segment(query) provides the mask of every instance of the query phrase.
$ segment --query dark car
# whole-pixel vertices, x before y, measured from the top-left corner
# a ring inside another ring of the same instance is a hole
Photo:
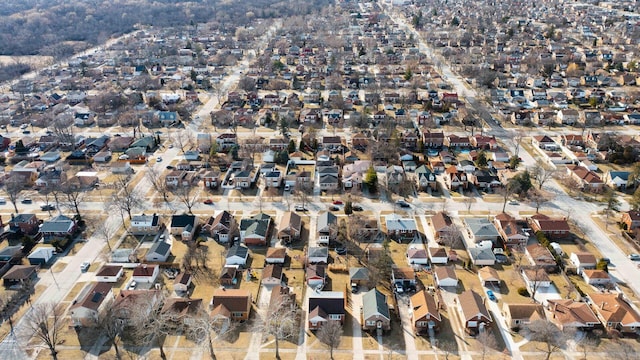
[[[331,211],[337,211],[340,209],[336,206],[330,206],[329,209]]]
[[[346,247],[336,247],[335,250],[338,255],[344,255],[348,252],[347,251]]]
[[[166,169],[172,170],[176,168],[175,167],[170,165],[168,165],[167,164]]]
[[[396,202],[396,204],[403,208],[409,208],[410,206],[410,204],[405,201],[401,200],[400,200]]]
[[[26,198],[22,200],[21,203],[24,204],[32,204],[32,199],[28,198]]]
[[[51,204],[45,204],[40,207],[42,211],[44,211],[55,210],[55,206]]]
[[[353,211],[363,211],[363,210],[362,206],[358,205],[353,205],[352,208]]]

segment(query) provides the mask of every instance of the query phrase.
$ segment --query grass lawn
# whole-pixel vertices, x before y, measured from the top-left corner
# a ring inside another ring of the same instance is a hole
[[[530,303],[531,299],[518,294],[518,288],[525,287],[525,283],[521,276],[515,269],[513,265],[505,266],[503,264],[503,271],[499,272],[502,281],[501,284],[500,295],[501,293],[501,301],[508,303]]]
[[[58,273],[62,271],[66,268],[67,265],[68,264],[59,260],[51,267],[51,271],[55,273]]]
[[[84,287],[86,284],[86,282],[77,282],[71,290],[66,296],[64,301],[69,301],[69,302],[73,301]]]

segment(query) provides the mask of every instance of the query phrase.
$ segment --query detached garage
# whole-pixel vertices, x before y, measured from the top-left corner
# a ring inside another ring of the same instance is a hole
[[[50,246],[43,246],[41,247],[37,247],[26,257],[29,261],[30,265],[42,265],[49,264],[53,257],[55,251],[54,247]]]

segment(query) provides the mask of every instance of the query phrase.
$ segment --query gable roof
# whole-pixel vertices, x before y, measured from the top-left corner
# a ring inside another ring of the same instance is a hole
[[[214,291],[213,297],[212,301],[214,310],[221,305],[229,312],[246,312],[250,304],[251,300],[251,294],[249,291],[241,289],[228,289],[222,288]]]
[[[329,231],[330,225],[333,224],[337,223],[337,218],[333,213],[329,212],[324,212],[319,214],[317,222],[317,231],[320,232],[325,231]]]
[[[89,289],[80,300],[71,307],[72,309],[82,307],[90,309],[96,311],[100,306],[104,302],[112,288],[111,284],[103,282],[98,282],[91,285]]]
[[[424,318],[427,314],[441,322],[441,316],[438,310],[436,302],[433,296],[427,292],[422,290],[411,296],[410,300],[413,310],[414,321]]]
[[[448,214],[447,214],[443,212],[438,212],[433,216],[431,220],[434,228],[436,231],[440,231],[452,225],[452,223],[451,219]]]
[[[37,271],[38,267],[37,265],[15,265],[9,269],[2,277],[3,280],[23,280],[27,279],[31,276]]]
[[[313,291],[309,293],[308,303],[308,307],[309,311],[312,311],[318,307],[319,307],[327,314],[345,314],[345,299],[344,292],[338,291]]]
[[[435,274],[439,280],[447,279],[451,279],[458,280],[455,270],[455,266],[440,266],[435,269]]]
[[[624,326],[635,323],[640,323],[640,314],[634,309],[631,306],[628,302],[623,299],[621,294],[615,294],[593,293],[590,296],[594,308],[606,322],[619,323]]]
[[[596,316],[590,308],[588,304],[581,302],[577,302],[571,299],[548,299],[547,301],[556,321],[563,325],[565,324],[580,323],[578,324],[596,323],[600,322]]]
[[[170,253],[171,248],[171,244],[168,243],[163,241],[156,241],[156,242],[152,244],[152,245],[147,253],[147,257],[148,256],[152,254],[158,254],[164,256],[165,256]]]
[[[363,316],[365,320],[377,315],[382,316],[387,319],[390,320],[389,310],[386,296],[379,291],[375,288],[363,294],[362,301],[363,305],[362,306]]]
[[[475,317],[479,314],[486,318],[490,321],[492,321],[491,316],[486,307],[483,300],[480,295],[472,290],[467,290],[458,296],[460,305],[465,321],[467,321]]]
[[[44,221],[40,228],[40,232],[45,233],[65,233],[70,231],[74,225],[74,221],[70,218],[64,215],[59,215],[51,219]]]
[[[353,267],[349,269],[349,274],[350,280],[368,280],[369,278],[369,271],[367,268],[361,267]]]
[[[239,244],[235,244],[227,251],[226,258],[229,258],[233,256],[238,256],[238,257],[246,259],[248,255],[248,249],[246,246]]]
[[[464,220],[467,225],[475,236],[493,236],[498,237],[499,233],[492,222],[485,218],[469,218]]]
[[[266,259],[278,259],[285,258],[286,256],[286,248],[279,248],[271,247],[267,249],[266,255]]]
[[[500,278],[496,269],[493,268],[488,266],[483,266],[478,272],[480,278],[484,281],[500,281]]]
[[[245,232],[245,236],[257,235],[262,237],[266,237],[269,225],[271,221],[271,217],[268,215],[263,213],[259,213],[246,219],[242,219],[240,223],[240,230]]]
[[[173,215],[171,219],[171,227],[174,228],[178,228],[185,227],[189,225],[193,226],[196,217],[193,215],[181,214],[183,215]]]
[[[183,316],[190,315],[198,313],[202,306],[203,299],[177,298],[170,298],[165,301],[164,305],[161,310],[161,313],[170,313],[176,316],[182,317]]]
[[[541,304],[530,304],[506,304],[504,305],[513,320],[525,320],[529,321],[542,320],[547,319],[544,310],[544,306]]]

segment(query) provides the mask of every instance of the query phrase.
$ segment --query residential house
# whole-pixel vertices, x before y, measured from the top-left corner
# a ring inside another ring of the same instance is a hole
[[[586,330],[594,328],[601,324],[598,318],[593,312],[588,304],[583,302],[577,302],[571,299],[549,299],[547,302],[547,307],[551,316],[549,320],[558,326],[562,330],[576,329],[577,330]]]
[[[432,264],[447,264],[449,259],[448,256],[446,249],[443,247],[428,247],[429,257]]]
[[[571,109],[561,109],[557,114],[557,118],[556,122],[563,125],[568,125],[572,126],[577,124],[579,122],[580,118],[580,114],[577,110]]]
[[[194,233],[198,224],[198,217],[191,215],[184,214],[180,215],[172,215],[171,222],[171,234],[175,236],[181,236],[182,241],[191,241]]]
[[[640,315],[637,311],[625,298],[623,293],[599,293],[595,292],[590,295],[592,307],[598,317],[606,329],[614,329],[619,331],[623,334],[637,335],[640,328]]]
[[[567,175],[571,176],[575,179],[581,184],[581,188],[588,191],[595,192],[601,192],[604,188],[604,183],[602,179],[595,172],[590,170],[585,167],[578,165],[567,165]]]
[[[287,255],[286,254],[286,248],[279,248],[271,247],[267,249],[267,250],[265,258],[265,263],[270,264],[284,264]]]
[[[528,258],[532,265],[543,268],[547,271],[551,272],[556,270],[557,264],[554,257],[548,249],[539,243],[535,243],[530,245],[525,248],[525,252]]]
[[[267,244],[267,237],[271,222],[271,218],[268,214],[260,213],[255,215],[254,215],[247,219],[242,219],[240,223],[240,237],[242,242],[248,245],[261,245],[263,246]]]
[[[457,287],[458,283],[458,278],[455,271],[455,266],[440,266],[435,268],[434,274],[434,278],[437,285],[441,287]]]
[[[202,231],[210,234],[214,240],[220,243],[227,243],[232,240],[231,236],[236,229],[236,222],[234,217],[229,211],[223,211],[219,213],[214,217],[212,215],[203,226]]]
[[[230,289],[222,288],[214,291],[211,303],[211,316],[214,318],[219,317],[230,320],[239,321],[245,321],[249,319],[252,303],[252,297],[251,292],[243,289]]]
[[[44,221],[40,226],[39,231],[44,237],[46,244],[57,238],[64,238],[71,235],[75,232],[76,228],[76,222],[72,219],[64,215],[59,215]]]
[[[9,231],[16,234],[33,235],[37,233],[40,224],[38,219],[35,214],[27,214],[23,213],[15,215],[12,212],[11,216],[11,220],[8,222],[9,226]]]
[[[625,190],[628,184],[630,172],[626,171],[619,171],[609,170],[605,175],[604,179],[604,183],[609,186],[616,190]]]
[[[419,188],[424,191],[428,189],[437,190],[437,186],[436,177],[434,173],[425,165],[420,165],[415,171]]]
[[[423,144],[425,148],[438,149],[442,148],[444,144],[444,134],[441,132],[433,132],[429,130],[425,130],[422,134]]]
[[[592,254],[588,252],[575,252],[570,255],[570,260],[576,268],[576,273],[581,274],[583,270],[588,269],[595,269],[597,262],[596,257]]]
[[[219,185],[220,172],[214,170],[210,170],[210,171],[205,172],[202,177],[203,179],[203,184],[205,188],[210,189],[216,189]]]
[[[516,304],[504,303],[502,312],[504,316],[506,324],[513,330],[517,330],[537,320],[546,320],[546,316],[543,305],[530,303],[526,304]]]
[[[500,213],[494,219],[494,224],[505,245],[509,247],[524,247],[528,240],[530,234],[525,233],[514,217],[506,213]]]
[[[226,266],[233,265],[245,266],[249,256],[249,249],[245,245],[237,243],[232,246],[226,253]]]
[[[440,327],[442,319],[437,301],[432,295],[424,290],[422,290],[411,296],[410,301],[410,307],[412,310],[412,317],[411,321],[416,334],[427,332],[431,329],[437,331]]]
[[[320,263],[316,264],[310,264],[306,266],[305,273],[307,285],[315,289],[322,289],[324,286],[326,278],[326,263]]]
[[[458,296],[463,324],[466,331],[472,334],[484,331],[485,327],[489,326],[493,321],[491,316],[484,303],[484,301],[480,295],[472,290],[467,290]]]
[[[448,237],[448,234],[455,230],[452,225],[452,221],[448,214],[442,211],[435,214],[431,219],[431,223],[433,227],[435,234],[435,238],[438,239],[444,237]]]
[[[546,151],[556,151],[560,148],[556,142],[550,137],[546,135],[542,135],[540,136],[533,136],[531,142],[532,140],[532,145]]]
[[[106,264],[101,267],[95,274],[97,282],[111,283],[115,283],[119,281],[122,277],[124,273],[124,268],[120,265],[110,265]]]
[[[556,239],[565,238],[570,235],[570,228],[568,222],[565,218],[552,218],[546,215],[542,214],[535,214],[527,220],[529,224],[534,232],[541,231],[550,239]]]
[[[308,317],[307,315],[309,329],[313,331],[317,330],[329,321],[339,321],[342,325],[346,316],[345,303],[346,302],[344,292],[340,291],[312,291],[308,297]]]
[[[633,210],[629,210],[629,211],[623,213],[621,219],[621,223],[624,224],[625,228],[624,229],[628,231],[631,231],[637,228],[640,228],[640,211]]]
[[[596,269],[588,269],[582,271],[582,276],[587,284],[595,286],[600,286],[607,285],[613,283],[613,279],[610,276],[607,271]]]
[[[160,230],[161,224],[159,215],[155,214],[149,215],[142,214],[140,215],[134,215],[131,220],[130,231],[133,235],[153,235],[157,234]]]
[[[337,233],[337,217],[333,213],[329,212],[323,212],[319,214],[317,222],[317,244],[329,244],[330,241],[335,240]]]
[[[281,285],[283,282],[283,269],[282,265],[278,264],[269,264],[264,267],[262,271],[261,284],[263,285],[270,286]]]
[[[201,312],[203,300],[202,299],[180,298],[170,298],[165,300],[164,304],[159,313],[163,315],[175,326],[188,325],[193,323],[193,317],[197,316]]]
[[[486,218],[466,218],[464,221],[468,229],[470,237],[473,240],[477,243],[484,241],[491,241],[495,245],[500,235],[493,223]]]
[[[302,228],[302,221],[301,217],[297,213],[289,211],[284,214],[281,220],[277,237],[284,243],[289,243],[300,239],[301,232]]]
[[[521,274],[523,278],[527,288],[532,295],[538,289],[545,289],[551,287],[551,281],[549,277],[546,272],[543,268],[535,268],[531,269],[527,268],[521,270]]]
[[[391,321],[389,309],[387,302],[387,296],[382,293],[375,288],[367,292],[362,297],[362,306],[361,317],[362,329],[365,331],[370,331],[377,330],[379,335],[381,331],[387,331],[391,329]]]
[[[445,169],[444,180],[445,184],[449,190],[457,191],[461,186],[463,190],[468,188],[469,184],[469,180],[466,172],[460,170],[455,166],[451,165]]]
[[[97,326],[99,315],[112,304],[115,297],[112,290],[112,284],[103,282],[97,282],[86,286],[77,298],[77,301],[69,308],[69,312],[72,324],[75,326],[82,326],[86,327]]]
[[[151,284],[155,282],[159,274],[159,269],[160,269],[159,265],[153,264],[141,264],[135,267],[133,271],[132,280],[138,283],[147,283]]]
[[[128,325],[138,317],[141,316],[145,317],[150,315],[153,310],[157,308],[161,298],[161,290],[157,290],[121,290],[111,308],[115,309],[114,315],[124,326]]]
[[[396,215],[396,216],[389,215],[386,218],[387,235],[400,242],[405,241],[412,241],[418,234],[417,225],[414,218],[402,218]]]

